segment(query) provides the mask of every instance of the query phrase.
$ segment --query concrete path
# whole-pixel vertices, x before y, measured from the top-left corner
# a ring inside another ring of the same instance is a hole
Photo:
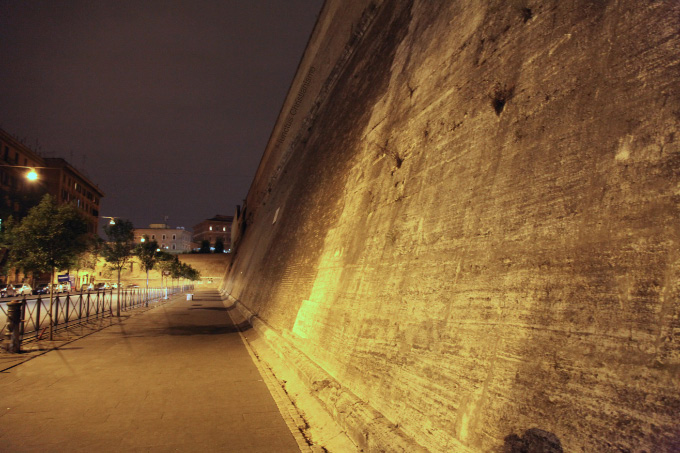
[[[300,447],[278,408],[216,290],[205,290],[195,294],[193,302],[184,296],[162,306],[131,316],[121,322],[32,359],[0,373],[0,451],[29,452],[118,452],[123,451],[164,452],[168,451],[271,452],[300,452]]]

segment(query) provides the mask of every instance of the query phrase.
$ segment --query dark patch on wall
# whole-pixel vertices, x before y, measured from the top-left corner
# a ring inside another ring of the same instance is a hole
[[[500,116],[504,109],[508,101],[513,97],[514,93],[514,86],[505,86],[497,85],[494,89],[491,95],[491,104],[496,114]]]
[[[521,437],[515,434],[510,435],[505,438],[503,453],[563,453],[563,449],[558,437],[552,433],[536,428],[531,428],[524,433]]]

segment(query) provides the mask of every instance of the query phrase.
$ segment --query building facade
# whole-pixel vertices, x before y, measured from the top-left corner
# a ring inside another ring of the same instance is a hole
[[[90,179],[62,158],[44,158],[0,128],[0,219],[6,219],[10,216],[23,217],[47,193],[53,196],[57,204],[74,203],[82,212],[88,224],[88,233],[97,234],[100,201],[104,194]],[[34,169],[38,176],[37,180],[29,181],[26,176],[30,169]]]
[[[150,224],[148,228],[136,228],[134,231],[134,241],[138,244],[142,242],[142,238],[146,238],[156,241],[161,249],[167,252],[175,254],[191,252],[194,247],[192,240],[192,233],[183,227],[178,227],[172,228],[165,224]]]
[[[46,192],[46,186],[35,181],[29,181],[26,176],[30,168],[44,166],[44,160],[36,153],[0,128],[0,222],[5,221],[11,216],[20,218],[27,214],[28,210],[37,204]]]
[[[193,227],[193,241],[199,245],[205,240],[208,241],[213,248],[218,240],[222,241],[225,251],[231,248],[231,232],[233,220],[233,216],[219,215],[215,215],[214,217],[203,221]]]
[[[41,177],[46,181],[48,190],[56,199],[58,204],[73,203],[82,211],[88,223],[88,232],[96,234],[99,220],[100,201],[104,194],[98,187],[79,171],[62,158],[44,158],[46,168],[37,170]]]
[[[50,194],[57,204],[73,203],[81,210],[87,223],[88,232],[96,236],[98,228],[100,199],[105,195],[90,179],[62,158],[44,158],[7,132],[0,128],[0,230],[9,217],[20,219],[27,215],[30,209],[37,205],[45,194]],[[18,284],[30,278],[18,269],[6,269],[7,274],[0,276],[0,282]],[[0,264],[5,264],[8,255],[7,249],[0,248]],[[37,175],[37,179],[30,180],[27,174],[33,170]],[[47,278],[44,276],[34,276],[34,278]]]

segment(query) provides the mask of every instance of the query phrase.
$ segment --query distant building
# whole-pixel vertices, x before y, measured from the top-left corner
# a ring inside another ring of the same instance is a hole
[[[37,204],[46,192],[45,184],[40,184],[35,181],[29,181],[26,177],[30,167],[38,167],[45,166],[44,160],[36,153],[21,143],[5,131],[0,128],[0,222],[5,221],[11,216],[20,218],[25,216],[30,208]]]
[[[208,240],[212,248],[217,241],[221,240],[224,245],[224,249],[227,250],[231,248],[231,231],[233,219],[233,216],[219,215],[215,215],[214,217],[203,221],[193,227],[193,241],[200,246],[203,240]]]
[[[0,219],[5,219],[11,215],[21,218],[47,193],[53,196],[57,204],[73,203],[82,210],[88,223],[88,231],[93,234],[97,233],[100,199],[105,195],[92,181],[62,158],[43,158],[0,128]],[[38,174],[38,180],[30,181],[25,177],[31,168]]]
[[[100,200],[104,195],[102,191],[85,176],[62,158],[44,158],[45,164],[49,168],[38,171],[47,183],[49,193],[53,195],[59,204],[63,204],[71,202],[81,209],[88,221],[88,231],[96,235],[99,221]]]
[[[150,224],[148,228],[136,228],[134,231],[134,239],[135,243],[141,243],[143,236],[158,243],[160,248],[167,252],[176,254],[181,253],[189,253],[194,247],[192,240],[192,233],[182,227],[171,228],[166,224]]]
[[[57,204],[73,203],[84,213],[89,232],[96,236],[99,220],[99,205],[104,193],[86,176],[63,159],[43,157],[0,128],[0,227],[10,216],[20,220],[48,193],[54,198]],[[7,275],[0,275],[0,281],[18,284],[29,278],[17,269],[6,269]],[[7,249],[0,248],[0,264],[5,264],[7,256]],[[38,176],[37,180],[30,181],[26,175],[34,169]],[[43,279],[50,278],[43,275],[33,277]]]

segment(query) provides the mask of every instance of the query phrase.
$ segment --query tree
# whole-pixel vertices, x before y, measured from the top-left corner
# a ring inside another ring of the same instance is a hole
[[[170,274],[173,281],[177,279],[181,278],[182,274],[182,262],[181,264],[176,256],[172,262],[170,269]]]
[[[5,276],[5,283],[7,283],[8,274],[10,267],[9,253],[12,243],[12,231],[16,224],[15,219],[11,216],[4,221],[0,220],[0,273]]]
[[[202,240],[201,243],[199,251],[199,253],[210,253],[210,242],[207,240]]]
[[[184,263],[182,263],[182,277],[187,279],[191,281],[196,281],[200,279],[200,272],[188,264]]]
[[[120,316],[120,278],[121,272],[130,260],[134,246],[134,227],[131,221],[124,219],[116,219],[114,225],[104,225],[104,231],[109,239],[104,245],[102,251],[102,255],[109,264],[111,268],[117,271],[117,287],[118,291],[117,312],[117,316]]]
[[[172,263],[170,270],[172,278],[181,279],[187,279],[193,281],[199,280],[200,277],[200,273],[190,265],[186,263],[181,262],[176,258]]]
[[[71,267],[77,257],[86,250],[88,234],[87,229],[87,223],[78,209],[72,203],[58,206],[50,195],[45,195],[39,204],[30,210],[20,223],[12,227],[8,232],[8,242],[10,246],[10,265],[22,269],[26,272],[41,273],[50,272],[50,286],[54,281],[56,270]],[[50,339],[53,339],[53,324],[52,320],[53,292],[50,290]]]
[[[153,240],[149,240],[147,236],[145,235],[142,242],[136,247],[135,252],[139,259],[143,270],[146,272],[146,282],[147,302],[148,304],[149,278],[149,273],[156,265],[161,252],[158,245],[157,241]]]
[[[80,270],[90,270],[94,273],[103,245],[103,240],[97,236],[92,236],[87,238],[86,250],[78,256],[75,263],[76,269],[76,275],[79,281],[79,276]],[[90,278],[88,283],[92,283],[92,278]]]
[[[222,239],[217,239],[215,243],[214,249],[214,253],[223,253],[224,251],[224,243]]]
[[[172,267],[176,257],[169,253],[162,250],[157,253],[157,265],[161,272],[162,280],[165,276],[167,280],[167,275],[170,275]]]

